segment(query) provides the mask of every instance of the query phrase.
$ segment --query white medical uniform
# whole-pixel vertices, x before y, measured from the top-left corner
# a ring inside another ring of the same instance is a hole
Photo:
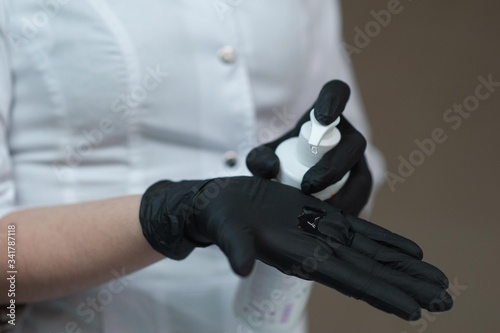
[[[0,0],[0,208],[2,214],[25,207],[66,204],[144,192],[149,185],[160,179],[197,179],[246,174],[245,155],[252,147],[281,135],[311,106],[324,82],[337,78],[349,82],[354,92],[345,114],[368,137],[367,126],[348,61],[342,49],[340,10],[336,1],[260,0],[171,1],[167,0]],[[74,332],[91,333],[166,332],[240,332],[230,307],[238,281],[222,252],[213,246],[196,250],[184,261],[164,260],[122,279],[79,294],[31,305],[17,326],[20,332]],[[372,169],[379,180],[381,161],[374,149],[369,147],[368,154]],[[238,163],[231,167],[227,160],[235,157]],[[98,300],[92,307],[91,298]]]

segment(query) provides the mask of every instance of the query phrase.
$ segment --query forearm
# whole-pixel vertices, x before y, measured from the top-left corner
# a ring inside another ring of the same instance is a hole
[[[130,273],[162,259],[161,255],[152,249],[143,236],[138,218],[141,196],[128,196],[114,199],[77,204],[27,210],[15,212],[0,220],[0,237],[1,249],[0,268],[3,275],[7,270],[7,231],[10,224],[16,225],[16,302],[26,303],[59,297],[93,287],[116,277],[112,273],[116,271]],[[7,281],[4,277],[0,282],[0,303],[7,303]]]

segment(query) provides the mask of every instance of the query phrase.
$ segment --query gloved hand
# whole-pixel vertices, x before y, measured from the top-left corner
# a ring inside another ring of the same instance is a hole
[[[350,296],[361,299],[378,308],[408,320],[419,319],[421,307],[433,311],[443,311],[452,308],[452,299],[446,292],[448,281],[445,275],[437,268],[422,261],[422,251],[414,242],[371,223],[347,214],[334,207],[295,188],[257,177],[230,177],[196,181],[161,181],[151,186],[143,196],[140,208],[140,220],[144,235],[153,248],[167,257],[179,260],[185,258],[196,246],[218,245],[227,257],[234,271],[239,275],[246,276],[251,272],[255,259],[275,267],[286,274],[316,281]]]
[[[275,151],[279,144],[292,137],[298,136],[302,125],[309,120],[310,111],[314,108],[317,114],[322,115],[324,119],[317,118],[320,123],[325,119],[328,123],[340,116],[341,120],[337,127],[341,133],[342,137],[338,145],[324,155],[322,159],[304,175],[301,187],[304,193],[311,194],[322,190],[340,180],[347,172],[352,171],[346,183],[333,198],[326,200],[330,204],[353,215],[358,215],[369,199],[372,186],[372,177],[364,153],[366,146],[366,139],[341,115],[350,96],[350,89],[346,83],[334,79],[323,86],[315,103],[304,115],[293,129],[274,141],[265,144],[255,148],[249,153],[246,160],[247,166],[253,175],[269,179],[274,178],[279,174],[280,163]]]

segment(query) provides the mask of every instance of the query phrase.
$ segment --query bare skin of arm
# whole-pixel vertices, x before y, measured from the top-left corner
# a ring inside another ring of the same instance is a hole
[[[69,205],[32,209],[14,212],[0,220],[0,270],[3,276],[9,270],[7,266],[7,237],[8,225],[15,225],[16,275],[16,303],[30,303],[64,296],[93,287],[116,278],[113,272],[120,272],[132,273],[165,257],[153,250],[143,236],[138,218],[141,196],[126,196],[113,199]],[[0,281],[0,304],[7,304],[8,281],[4,277]]]

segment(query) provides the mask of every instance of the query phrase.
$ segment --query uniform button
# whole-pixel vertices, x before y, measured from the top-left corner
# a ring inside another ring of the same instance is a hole
[[[225,63],[233,63],[236,59],[236,54],[234,48],[230,46],[225,46],[221,48],[220,48],[218,52],[219,58]]]
[[[224,155],[224,159],[226,166],[230,167],[234,167],[237,164],[238,160],[238,156],[236,152],[234,151],[227,151]]]

